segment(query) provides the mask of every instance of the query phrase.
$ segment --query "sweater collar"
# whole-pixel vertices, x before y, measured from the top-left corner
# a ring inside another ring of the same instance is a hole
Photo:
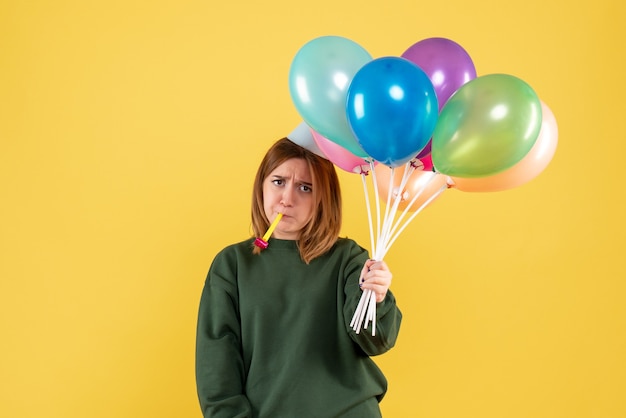
[[[274,238],[270,238],[269,242],[268,240],[269,248],[267,249],[279,249],[286,250],[284,249],[298,250],[297,244],[297,240],[287,240]]]

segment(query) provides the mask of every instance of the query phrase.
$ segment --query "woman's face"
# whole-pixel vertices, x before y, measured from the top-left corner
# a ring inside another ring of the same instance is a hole
[[[284,215],[274,231],[273,236],[279,239],[295,240],[299,238],[301,231],[311,218],[313,209],[313,187],[311,174],[305,159],[294,158],[285,161],[269,174],[263,183],[263,202],[265,214],[271,223],[279,212]]]

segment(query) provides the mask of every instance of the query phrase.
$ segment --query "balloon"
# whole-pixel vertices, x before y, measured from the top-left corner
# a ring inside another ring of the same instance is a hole
[[[545,103],[541,102],[542,108],[542,125],[537,140],[526,156],[519,162],[512,167],[500,173],[490,176],[479,178],[468,178],[450,177],[452,182],[452,186],[459,190],[467,192],[488,192],[505,190],[517,187],[530,181],[544,171],[552,159],[555,153],[557,145],[558,131],[556,120],[553,113]]]
[[[428,38],[415,43],[403,53],[402,57],[407,59],[416,64],[426,73],[433,84],[438,99],[439,111],[452,95],[463,85],[476,77],[476,70],[470,55],[457,42],[444,38]]]
[[[414,44],[403,53],[402,57],[416,64],[427,74],[433,85],[438,101],[439,112],[451,96],[463,85],[477,76],[475,66],[470,56],[464,48],[457,43],[449,39],[437,37],[422,40]],[[431,154],[431,140],[422,151],[418,154],[417,158],[422,159]]]
[[[359,45],[348,39],[336,36],[324,36],[312,40],[305,44],[296,54],[291,64],[289,75],[289,87],[291,96],[297,110],[307,124],[320,134],[347,149],[355,155],[366,157],[367,153],[361,149],[348,125],[345,110],[347,91],[352,78],[361,67],[372,59],[371,55]]]
[[[433,167],[431,155],[429,152],[427,155],[423,157],[419,157],[419,155],[415,158],[418,160],[422,167],[421,169],[424,171],[433,171]]]
[[[438,114],[437,99],[431,82],[421,69],[406,59],[398,57],[384,57],[373,60],[366,64],[356,73],[348,90],[346,110],[349,125],[363,150],[375,160],[390,166],[399,166],[414,158],[427,143],[434,129]]]
[[[292,132],[287,135],[288,139],[306,149],[326,159],[326,156],[323,152],[318,146],[315,141],[310,128],[305,122],[301,122]]]
[[[430,140],[429,140],[425,147],[421,150],[417,156],[418,159],[425,157],[431,154],[432,145],[432,141]]]
[[[432,139],[432,160],[436,170],[449,176],[464,177],[481,177],[493,175],[511,167],[520,161],[530,150],[536,141],[541,125],[541,103],[535,92],[527,83],[516,77],[504,74],[492,74],[478,77],[462,86],[449,100],[441,111]]]
[[[358,174],[369,173],[370,169],[370,163],[364,159],[366,158],[356,156],[346,149],[335,143],[329,140],[313,130],[310,131],[317,146],[323,153],[326,158],[345,171]]]
[[[403,210],[408,207],[407,211],[412,212],[418,209],[432,196],[444,186],[447,188],[447,176],[429,171],[423,171],[416,168],[411,174],[404,188],[401,193],[401,201],[399,202],[398,209]],[[380,195],[381,200],[387,202],[389,195],[391,172],[391,167],[380,164],[375,167],[376,182]],[[392,205],[400,190],[401,181],[409,163],[394,169],[391,201]],[[416,200],[411,204],[412,199],[419,193],[420,193]]]

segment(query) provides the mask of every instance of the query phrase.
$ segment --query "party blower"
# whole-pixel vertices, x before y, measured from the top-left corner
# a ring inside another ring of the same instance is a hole
[[[254,245],[264,250],[269,246],[268,241],[274,230],[278,224],[282,217],[282,213],[278,213],[274,220],[262,238],[257,237],[254,242]]]

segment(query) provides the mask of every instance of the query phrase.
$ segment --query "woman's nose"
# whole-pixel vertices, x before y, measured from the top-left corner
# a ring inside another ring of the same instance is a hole
[[[293,195],[294,191],[290,187],[286,187],[283,191],[281,201],[282,205],[289,206],[293,204]]]

